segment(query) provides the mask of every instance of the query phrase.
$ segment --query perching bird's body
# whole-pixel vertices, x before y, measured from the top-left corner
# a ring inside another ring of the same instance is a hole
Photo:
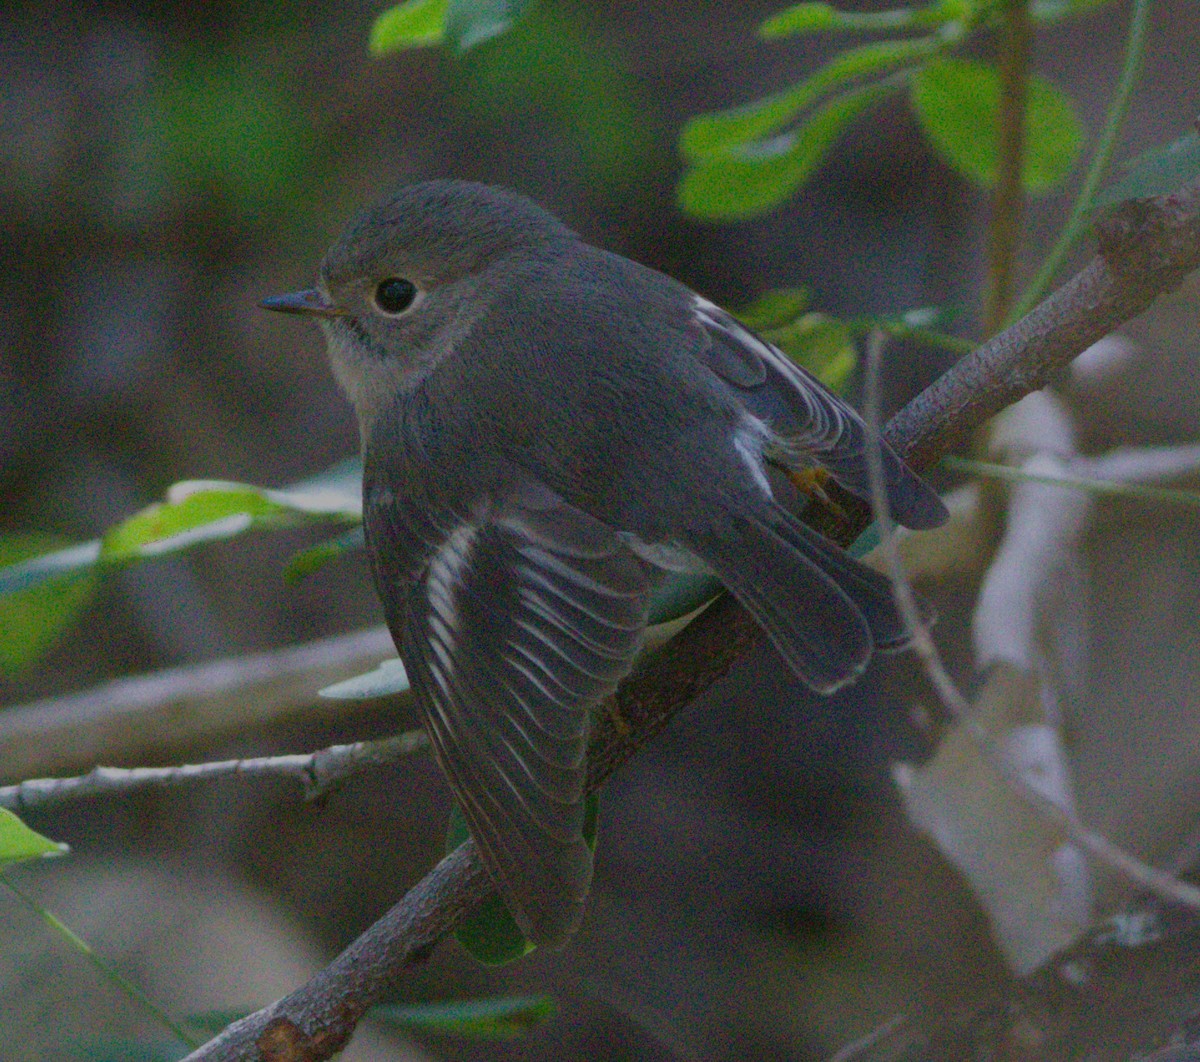
[[[818,466],[859,497],[867,490],[865,427],[855,413],[782,354],[716,307],[666,276],[589,245],[522,196],[481,185],[440,180],[403,189],[354,220],[322,264],[319,290],[268,301],[267,306],[319,316],[335,373],[359,412],[364,461],[364,523],[375,581],[439,759],[500,893],[525,933],[539,944],[560,944],[578,924],[593,865],[581,833],[589,712],[628,671],[641,642],[650,591],[665,569],[711,570],[759,622],[798,677],[825,693],[858,676],[875,648],[903,645],[905,635],[886,580],[857,563],[776,503],[766,471],[767,463],[801,472]],[[887,449],[884,475],[893,516],[909,527],[932,527],[945,517],[939,499]]]

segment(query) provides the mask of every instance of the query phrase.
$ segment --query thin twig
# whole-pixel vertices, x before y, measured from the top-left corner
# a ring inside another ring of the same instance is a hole
[[[828,1058],[825,1062],[853,1062],[879,1043],[892,1036],[906,1025],[908,1020],[904,1014],[897,1014],[886,1022],[860,1037],[844,1045]]]
[[[871,490],[871,504],[881,538],[880,546],[893,586],[895,598],[914,647],[945,707],[973,739],[983,755],[1011,788],[1048,822],[1067,835],[1094,858],[1161,899],[1200,910],[1200,889],[1141,861],[1079,821],[1075,815],[1037,790],[1011,763],[992,736],[974,719],[970,704],[946,670],[938,651],[920,615],[912,588],[900,562],[894,525],[889,514],[879,440],[879,377],[884,334],[878,332],[869,340],[865,379],[864,417],[868,432],[867,451]]]
[[[864,418],[868,430],[867,453],[872,512],[880,535],[880,548],[893,588],[893,592],[913,649],[921,660],[939,696],[956,718],[969,719],[969,705],[944,667],[939,653],[922,618],[915,597],[900,560],[894,523],[888,507],[880,445],[880,364],[884,338],[882,333],[876,332],[868,339],[864,395]]]
[[[1149,18],[1150,0],[1134,0],[1122,71],[1093,157],[1068,219],[1058,239],[1012,312],[1009,322],[1023,316],[1042,298],[1067,256],[1086,230],[1086,222],[1101,183],[1107,171],[1120,130],[1126,118],[1134,89],[1140,76],[1144,58],[1147,25]]]
[[[84,775],[74,777],[33,779],[0,788],[0,806],[18,812],[85,797],[133,792],[141,789],[170,787],[225,777],[279,777],[295,779],[303,787],[305,798],[311,800],[322,796],[365,767],[394,763],[429,745],[425,731],[415,730],[376,740],[331,746],[312,753],[249,758],[152,768],[118,768],[101,766]]]

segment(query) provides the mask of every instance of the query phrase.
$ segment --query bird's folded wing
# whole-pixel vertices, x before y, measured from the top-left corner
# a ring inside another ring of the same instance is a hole
[[[698,296],[693,296],[692,315],[703,336],[695,348],[696,356],[721,379],[738,390],[747,408],[760,418],[794,450],[797,457],[813,457],[848,490],[864,499],[869,497],[866,425],[855,411],[778,348],[759,337],[718,306]],[[882,454],[888,494],[895,518],[913,529],[936,526],[944,522],[947,513],[936,495],[885,444]],[[786,451],[773,455],[784,464],[789,464]]]
[[[423,525],[427,560],[418,579],[408,584],[401,652],[423,703],[431,739],[493,878],[522,929],[539,944],[560,943],[577,925],[591,878],[591,854],[581,836],[589,710],[631,667],[646,619],[649,571],[608,527],[562,501],[541,485],[525,480],[511,494],[465,514],[442,513],[432,520],[392,513],[411,530]]]

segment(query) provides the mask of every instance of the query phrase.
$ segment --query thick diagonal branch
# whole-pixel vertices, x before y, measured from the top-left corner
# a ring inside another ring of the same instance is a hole
[[[1045,383],[1085,348],[1146,308],[1159,295],[1174,289],[1188,272],[1200,266],[1200,181],[1173,195],[1126,203],[1099,226],[1100,253],[1079,273],[1022,320],[966,357],[900,412],[884,432],[889,442],[919,471],[961,446],[988,417]],[[468,842],[442,861],[386,915],[312,980],[280,1001],[240,1021],[192,1054],[184,1062],[232,1062],[238,1060],[315,1062],[329,1058],[348,1041],[360,1017],[392,987],[407,965],[422,956],[491,890],[474,845]],[[590,787],[596,788],[683,708],[724,674],[759,637],[755,624],[728,596],[720,600],[624,681],[596,732],[590,754]],[[864,507],[843,532],[847,542],[868,520]]]

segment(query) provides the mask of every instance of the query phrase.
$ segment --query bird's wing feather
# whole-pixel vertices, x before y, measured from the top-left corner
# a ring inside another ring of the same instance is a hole
[[[506,497],[467,510],[434,512],[391,496],[367,498],[367,529],[382,596],[396,602],[388,617],[423,707],[433,745],[494,880],[524,932],[539,944],[558,944],[576,927],[591,878],[591,854],[582,837],[588,709],[611,690],[632,664],[646,619],[649,569],[619,541],[613,531],[527,478]],[[409,543],[407,563],[391,547],[399,534]]]
[[[699,360],[728,385],[736,389],[747,409],[764,421],[783,441],[785,446],[772,456],[784,463],[816,461],[852,494],[868,498],[867,429],[860,415],[774,345],[762,339],[721,308],[698,296],[692,296],[691,313],[701,336],[694,349]],[[947,516],[938,496],[885,445],[883,449],[885,479],[894,517],[908,527],[919,528],[938,526]]]

